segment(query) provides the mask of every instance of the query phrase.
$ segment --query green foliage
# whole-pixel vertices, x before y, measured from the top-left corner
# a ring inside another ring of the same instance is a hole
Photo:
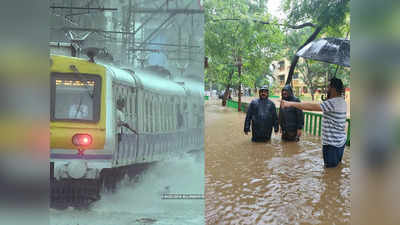
[[[349,0],[344,1],[340,0],[335,1],[329,0],[285,0],[284,9],[289,14],[288,23],[295,24],[299,24],[307,22],[311,22],[319,26],[324,26],[323,31],[318,35],[325,37],[348,37],[350,28]],[[332,64],[324,63],[317,61],[303,59],[298,62],[296,70],[304,75],[300,77],[309,89],[315,90],[315,88],[324,84],[326,79],[335,75],[343,80],[346,85],[348,85],[350,73],[348,69]],[[299,30],[289,30],[286,40],[288,58],[294,55],[300,46],[310,37],[315,28],[307,27]]]
[[[292,24],[308,22],[311,22],[317,25],[325,27],[335,27],[343,25],[345,23],[346,17],[349,11],[349,4],[350,0],[284,0],[284,11],[288,13],[288,22]]]
[[[262,82],[263,78],[269,71],[269,66],[273,60],[280,58],[282,54],[284,35],[278,26],[269,26],[254,22],[253,19],[268,21],[270,17],[263,6],[263,1],[258,1],[257,4],[244,0],[231,0],[225,1],[213,0],[205,1],[205,47],[206,45],[205,53],[209,60],[209,67],[206,72],[206,82],[211,81],[226,85],[228,84],[229,73],[233,68],[234,74],[230,83],[234,86],[239,85],[238,73],[238,69],[235,63],[239,55],[242,60],[242,71],[240,80],[242,84],[251,87]],[[238,20],[225,20],[229,18]]]
[[[242,71],[240,81],[243,85],[253,88],[259,87],[268,82],[267,76],[272,74],[269,70],[270,62],[284,58],[291,59],[297,50],[310,36],[316,28],[306,27],[299,29],[293,29],[283,26],[271,25],[276,23],[266,11],[265,2],[261,0],[254,1],[242,0],[208,0],[204,2],[205,14],[205,54],[208,58],[208,67],[205,72],[205,83],[211,82],[223,88],[229,84],[235,88],[239,85],[238,69],[235,63],[239,55],[242,59]],[[282,0],[285,12],[289,15],[285,25],[297,25],[308,22],[324,27],[319,36],[340,37],[349,36],[350,25],[349,0]],[[310,88],[328,74],[334,75],[337,66],[309,60],[310,72],[307,76],[316,76],[309,79]],[[339,67],[337,77],[343,78],[344,82],[348,84],[350,70]],[[306,65],[304,61],[300,60],[297,71],[306,70]],[[254,20],[270,22],[268,25],[254,22]],[[229,74],[233,72],[233,77],[229,80]]]

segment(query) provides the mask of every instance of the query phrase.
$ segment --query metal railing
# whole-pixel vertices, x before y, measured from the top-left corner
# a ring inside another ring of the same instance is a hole
[[[316,136],[321,136],[322,124],[322,114],[310,112],[304,112],[304,124],[303,131],[309,134]],[[350,146],[351,121],[351,120],[352,119],[348,118],[347,117],[346,122],[347,137],[346,146]],[[228,100],[227,101],[227,106],[231,108],[237,109],[238,108],[238,104],[236,101]],[[247,112],[248,104],[249,103],[242,103],[241,108],[242,108],[242,112]],[[277,113],[279,113],[279,108],[277,108]]]
[[[321,132],[322,128],[321,129],[322,123],[322,114],[309,112],[304,112],[304,124],[303,131],[305,131],[305,132],[313,135],[316,136],[316,135],[321,136]],[[350,147],[350,140],[351,126],[351,122],[350,118],[347,118],[346,121],[347,134],[347,138],[346,145]]]
[[[230,100],[227,100],[227,104],[226,105],[231,108],[238,109],[238,102]],[[242,101],[241,106],[241,111],[243,112],[247,112],[248,103],[243,103]]]

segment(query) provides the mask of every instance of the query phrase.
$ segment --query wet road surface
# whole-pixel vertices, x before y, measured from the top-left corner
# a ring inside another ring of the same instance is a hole
[[[243,125],[246,114],[234,112],[233,109],[220,107],[220,101],[211,100],[206,102],[205,146],[206,206],[206,224],[292,224],[350,224],[350,195],[351,191],[350,178],[350,149],[346,147],[342,163],[339,167],[331,169],[324,169],[323,164],[321,145],[318,137],[303,135],[300,142],[296,143],[282,142],[279,136],[273,134],[271,141],[267,143],[254,143],[250,141],[251,135],[246,136],[243,132]]]

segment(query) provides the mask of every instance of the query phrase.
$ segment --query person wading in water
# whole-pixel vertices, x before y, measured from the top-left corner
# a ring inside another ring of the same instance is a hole
[[[325,167],[336,167],[341,162],[346,141],[346,133],[345,129],[347,114],[347,109],[346,102],[344,98],[344,86],[341,80],[337,78],[332,78],[328,87],[328,98],[320,104],[316,103],[308,103],[292,102],[281,100],[281,108],[294,107],[304,110],[313,111],[323,111],[322,128],[322,132],[323,158]]]
[[[247,135],[250,130],[250,125],[252,132],[252,142],[265,142],[270,140],[273,126],[276,134],[279,129],[278,121],[277,116],[275,104],[270,100],[268,99],[269,91],[267,86],[263,86],[259,91],[259,99],[256,99],[251,102],[248,109],[244,125],[244,133]]]
[[[282,136],[282,140],[289,141],[299,141],[302,131],[304,124],[304,115],[302,110],[294,107],[288,107],[286,108],[281,108],[279,111],[279,115],[278,119],[281,130]],[[295,102],[300,102],[300,100],[293,95],[292,89],[290,85],[285,85],[282,91],[282,99],[286,101]]]

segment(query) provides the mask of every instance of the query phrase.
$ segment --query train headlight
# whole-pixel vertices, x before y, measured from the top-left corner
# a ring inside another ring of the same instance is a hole
[[[72,143],[76,146],[82,147],[86,147],[89,146],[92,142],[92,136],[88,134],[75,134],[72,139]]]
[[[76,160],[78,161],[73,161],[68,164],[67,168],[67,172],[70,177],[76,179],[82,178],[86,173],[87,171],[87,164],[86,162],[81,160]]]

